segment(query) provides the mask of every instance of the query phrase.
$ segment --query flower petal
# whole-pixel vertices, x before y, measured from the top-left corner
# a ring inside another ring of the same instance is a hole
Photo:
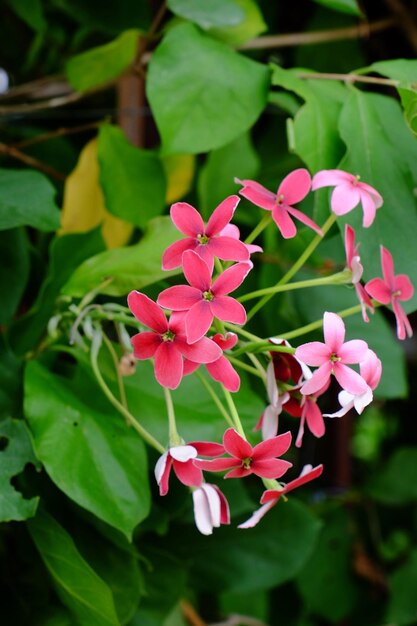
[[[197,451],[199,455],[206,456],[219,456],[224,454],[225,450],[223,445],[215,442],[191,442],[187,445],[193,446]]]
[[[253,267],[252,263],[238,263],[222,272],[213,283],[211,290],[215,296],[219,296],[226,295],[237,289],[242,283],[249,272]]]
[[[278,227],[282,235],[285,239],[289,239],[294,237],[297,232],[296,227],[289,214],[285,205],[275,205],[272,211],[272,216],[274,221]]]
[[[197,288],[186,285],[175,285],[166,289],[159,294],[157,301],[158,304],[163,307],[175,311],[187,311],[195,304],[201,301],[201,292]]]
[[[252,457],[252,447],[234,428],[230,428],[225,431],[223,439],[223,444],[227,453],[234,457],[238,459],[244,459]]]
[[[186,279],[191,286],[201,291],[202,292],[210,290],[211,284],[211,273],[207,264],[197,252],[189,250],[184,252],[182,259],[182,265],[184,274]]]
[[[182,266],[182,257],[183,253],[187,250],[195,250],[199,243],[194,239],[190,238],[185,238],[171,244],[164,252],[162,256],[162,270],[170,270],[175,269]]]
[[[325,432],[325,426],[322,414],[316,402],[306,398],[305,405],[305,414],[306,420],[308,427],[311,432],[315,437],[319,438],[323,436]]]
[[[323,232],[321,228],[312,220],[306,215],[302,212],[295,208],[291,206],[286,206],[287,210],[289,214],[296,218],[304,224],[314,230],[318,235],[323,236]]]
[[[274,500],[271,500],[267,503],[263,505],[257,510],[253,513],[251,517],[243,523],[237,526],[242,529],[252,528],[258,524],[259,522],[265,515],[278,501],[278,499]]]
[[[290,173],[284,178],[279,187],[277,192],[277,196],[284,195],[284,202],[290,206],[301,201],[309,193],[311,186],[311,177],[308,171],[303,168],[299,168]]]
[[[197,363],[209,363],[216,360],[222,356],[221,348],[210,339],[206,337],[204,337],[193,344],[189,344],[185,341],[179,339],[175,341],[176,346],[183,356]]]
[[[379,302],[385,305],[390,303],[391,299],[391,290],[381,278],[377,277],[377,278],[372,279],[365,284],[365,289],[368,294],[373,298]]]
[[[385,283],[392,291],[395,277],[394,272],[394,266],[393,259],[391,254],[384,246],[380,246],[381,262],[382,270]]]
[[[172,389],[177,388],[181,380],[183,373],[183,361],[181,355],[177,349],[173,342],[162,342],[155,353],[155,376],[160,385]]]
[[[367,192],[361,189],[360,189],[359,193],[360,193],[361,202],[363,209],[363,227],[366,228],[372,225],[376,215],[376,207],[375,202],[372,196]]]
[[[194,516],[197,528],[203,535],[211,535],[213,531],[212,519],[206,494],[202,488],[192,491]]]
[[[213,314],[211,308],[211,303],[200,298],[200,301],[193,305],[188,312],[185,318],[187,341],[192,344],[203,338],[209,329],[213,320]]]
[[[338,352],[338,356],[341,358],[343,363],[349,364],[358,363],[366,358],[366,356],[368,349],[368,345],[365,341],[361,340],[350,340],[342,345]]]
[[[251,464],[251,468],[253,473],[258,476],[264,478],[277,479],[284,475],[292,465],[292,463],[281,459],[270,459],[266,460],[254,460]]]
[[[220,236],[212,238],[208,243],[207,247],[213,255],[223,260],[228,260],[242,262],[247,261],[250,255],[247,246],[242,241],[226,236]]]
[[[204,234],[204,222],[199,212],[193,207],[187,203],[183,202],[177,202],[171,206],[170,213],[171,218],[174,224],[180,232],[191,237],[195,237],[199,234]]]
[[[211,238],[220,233],[220,232],[231,220],[234,214],[236,208],[240,201],[240,198],[236,195],[231,195],[221,202],[213,212],[208,221],[205,230],[205,235]]]
[[[133,336],[131,339],[134,351],[134,358],[141,360],[147,359],[153,357],[162,340],[161,336],[153,332],[143,332]]]
[[[399,293],[395,298],[402,301],[406,301],[412,298],[414,294],[414,288],[408,276],[404,274],[402,274],[395,276],[393,288],[394,293]]]
[[[337,354],[344,341],[345,335],[345,325],[342,319],[337,314],[330,312],[325,312],[323,318],[323,330],[325,342],[331,354]]]
[[[295,357],[301,361],[311,366],[318,366],[329,360],[331,353],[328,346],[322,342],[314,341],[312,342],[308,342],[296,348]]]
[[[174,459],[173,464],[173,468],[177,477],[184,485],[191,486],[200,486],[203,480],[203,475],[201,469],[195,466],[193,459],[186,462],[181,462]]]
[[[320,366],[313,374],[311,378],[305,382],[301,388],[301,393],[304,395],[312,395],[317,392],[323,387],[327,384],[332,371],[332,364],[329,360]]]
[[[312,190],[314,191],[320,188],[330,186],[336,186],[348,182],[352,183],[356,180],[355,176],[349,173],[342,170],[334,169],[332,170],[321,170],[315,174],[312,180]]]
[[[276,206],[276,195],[255,181],[246,179],[242,180],[235,179],[236,182],[243,185],[243,188],[239,192],[241,195],[257,206],[270,211]]]
[[[173,459],[179,462],[184,463],[188,461],[197,457],[197,450],[190,444],[186,445],[174,446],[169,449],[169,453]]]
[[[358,187],[347,182],[347,184],[341,184],[334,189],[332,193],[330,202],[332,211],[338,216],[343,215],[349,212],[359,204],[360,200],[360,193]]]
[[[221,383],[229,392],[237,392],[240,387],[240,378],[238,374],[226,357],[222,356],[217,360],[212,363],[206,364],[207,370],[211,377],[216,381]]]
[[[291,433],[289,431],[285,433],[266,440],[258,444],[253,448],[252,459],[257,461],[263,459],[267,459],[280,456],[286,452],[290,446],[292,437]]]
[[[214,316],[223,321],[241,325],[246,324],[246,312],[242,304],[230,296],[220,296],[211,301],[210,304],[211,310]]]
[[[221,513],[220,498],[218,494],[213,485],[210,485],[205,483],[200,486],[204,491],[206,495],[209,507],[211,517],[211,521],[214,528],[219,527],[221,522]]]
[[[168,453],[161,456],[157,463],[155,467],[155,476],[157,483],[159,487],[159,491],[161,496],[165,496],[168,492],[169,486],[169,478],[172,465],[172,460]]]
[[[147,296],[137,291],[133,291],[128,294],[127,300],[128,305],[133,314],[141,323],[155,331],[162,334],[167,331],[168,327],[167,320],[164,313],[156,303]]]
[[[212,459],[208,460],[201,459],[197,459],[193,462],[197,467],[205,471],[211,471],[215,472],[222,471],[240,466],[240,461],[235,458],[220,458],[216,459]]]
[[[361,376],[356,371],[352,369],[340,362],[333,363],[333,371],[335,376],[341,387],[352,394],[357,395],[364,393],[367,389],[368,386]]]

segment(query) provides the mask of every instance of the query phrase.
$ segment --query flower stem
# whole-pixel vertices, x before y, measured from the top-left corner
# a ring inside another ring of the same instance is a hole
[[[304,251],[299,258],[283,277],[278,282],[276,286],[286,285],[291,279],[300,269],[315,250],[324,237],[336,220],[335,214],[331,213],[329,217],[322,228],[323,235],[316,235]],[[271,298],[273,294],[266,295],[251,309],[247,315],[247,321],[249,321]]]
[[[234,426],[237,432],[246,440],[246,437],[239,415],[233,399],[230,392],[223,387],[223,391],[230,411]]]
[[[297,329],[280,335],[280,339],[287,339],[287,340],[295,338],[321,328],[323,324],[323,319],[320,319]],[[343,318],[361,312],[362,308],[360,304],[359,304],[337,312],[337,315]]]
[[[234,358],[243,354],[250,355],[247,353],[265,352],[278,352],[291,354],[295,354],[295,349],[291,347],[276,345],[267,340],[259,340],[255,342],[251,342],[247,343],[233,353]],[[287,337],[283,335],[279,338]]]
[[[264,368],[259,360],[254,354],[248,353],[247,357],[251,360],[259,374],[266,383],[266,373],[265,368]]]
[[[120,373],[119,362],[116,352],[111,342],[107,336],[103,333],[102,337],[110,354],[113,361],[115,371],[119,390],[120,398],[122,404],[127,410],[127,402],[125,390],[123,381]]]
[[[235,325],[231,323],[224,323],[225,327],[232,331],[245,337],[253,341],[261,341],[263,340],[259,337],[245,330],[239,326]]]
[[[169,446],[177,446],[182,444],[182,440],[178,433],[176,425],[175,412],[171,394],[168,388],[163,387],[163,389],[167,410],[169,426]]]
[[[99,385],[103,392],[110,402],[125,419],[128,424],[133,427],[144,440],[147,443],[162,454],[165,450],[163,446],[140,424],[137,421],[134,417],[113,394],[109,387],[107,385],[100,371],[98,364],[98,356],[102,338],[101,331],[96,331],[93,342],[90,354],[91,367]]]
[[[258,370],[258,369],[247,364],[234,357],[228,356],[229,361],[234,365],[239,368],[244,370],[260,378],[264,379],[264,377]]]
[[[327,276],[313,279],[305,280],[287,284],[279,284],[272,287],[261,289],[244,295],[237,299],[239,302],[243,302],[252,299],[266,295],[271,295],[281,292],[317,286],[334,285],[345,284],[351,282],[352,272],[349,270],[343,270],[343,271]]]
[[[261,220],[248,236],[245,240],[244,244],[249,244],[253,242],[263,231],[272,221],[272,213],[268,212],[269,213],[265,214]]]
[[[216,393],[213,388],[203,375],[197,369],[196,373],[202,383],[216,405],[219,411],[225,419],[229,425],[234,426],[234,423],[228,412],[226,410],[223,405],[220,401]]]

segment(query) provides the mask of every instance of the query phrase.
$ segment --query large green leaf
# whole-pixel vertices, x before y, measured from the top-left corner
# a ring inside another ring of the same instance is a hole
[[[370,486],[371,493],[374,498],[386,504],[397,505],[406,504],[417,500],[417,447],[409,447],[397,449],[388,460],[385,465],[371,481]]]
[[[3,334],[0,338],[0,419],[9,416],[17,417],[20,413],[21,404],[22,370],[22,363],[14,354],[5,343]]]
[[[191,561],[191,572],[195,586],[202,591],[219,592],[230,591],[242,593],[271,588],[293,578],[301,569],[313,550],[321,524],[304,504],[292,500],[285,503],[281,502],[253,529],[245,530],[224,526],[216,530],[211,537],[203,536],[191,527],[178,528],[175,537],[175,548],[182,557]]]
[[[2,295],[2,301],[0,309],[0,324],[4,324],[8,323],[14,314],[19,304],[29,277],[29,254],[27,237],[24,229],[13,229],[11,230],[0,231],[0,292]]]
[[[415,549],[411,554],[407,562],[396,570],[390,578],[390,594],[387,612],[386,623],[394,624],[400,626],[415,626],[417,619],[417,598],[416,594],[417,580],[417,552]]]
[[[145,447],[139,436],[127,426],[121,417],[113,412],[111,407],[95,383],[84,370],[78,372],[74,379],[69,380],[53,374],[37,362],[30,362],[27,367],[25,379],[25,412],[32,434],[35,451],[50,477],[66,495],[104,521],[120,530],[129,538],[136,525],[149,514],[150,498]]]
[[[352,536],[349,518],[341,508],[334,510],[327,516],[313,553],[297,578],[297,584],[302,597],[307,607],[315,613],[333,622],[338,622],[351,613],[357,594],[357,590],[351,569],[352,553]]]
[[[67,76],[69,81],[74,88],[79,91],[83,91],[117,77],[132,63],[136,55],[138,46],[139,30],[128,30],[109,43],[89,50],[73,57],[67,62],[66,69]]]
[[[146,30],[148,29],[150,20],[150,10],[147,2],[139,2],[136,0],[120,0],[116,3],[104,3],[100,0],[54,0],[54,4],[70,15],[72,20],[77,20],[83,25],[95,31],[99,30],[112,34],[117,34],[128,29],[135,28]]]
[[[81,624],[85,624],[89,626],[119,626],[120,622],[117,617],[113,599],[110,589],[83,558],[78,550],[71,537],[57,521],[44,511],[40,511],[35,518],[28,523],[28,529],[51,577],[58,595],[62,601]]]
[[[255,178],[260,166],[260,160],[252,144],[249,134],[244,134],[229,144],[209,153],[205,166],[201,169],[198,181],[198,187],[200,211],[207,218],[224,198],[237,192],[238,187],[234,181],[235,176],[241,179],[250,179]]]
[[[54,201],[55,193],[55,188],[44,175],[36,171],[28,170],[22,170],[0,169],[0,230],[8,229],[23,225],[27,225],[45,231],[56,230],[59,226],[59,211]]]
[[[100,182],[104,192],[106,208],[116,216],[142,228],[146,226],[148,220],[162,213],[165,205],[166,183],[163,165],[155,152],[136,148],[130,144],[121,130],[115,126],[105,125],[100,128],[98,148],[98,156],[100,167]]]
[[[156,218],[150,222],[148,228],[140,242],[133,246],[105,251],[88,259],[78,267],[64,286],[62,290],[64,294],[76,297],[80,297],[90,290],[99,286],[107,278],[112,278],[112,281],[103,285],[99,292],[104,294],[116,296],[125,295],[133,289],[139,289],[180,272],[176,271],[167,272],[162,270],[161,265],[162,254],[166,247],[178,239],[180,235],[168,217]]]
[[[19,521],[32,517],[35,513],[38,502],[38,498],[25,499],[11,484],[11,479],[22,471],[27,463],[37,464],[26,427],[22,421],[9,419],[0,422],[0,522]]]
[[[361,17],[362,13],[358,5],[357,0],[313,0],[317,3],[326,7],[326,8]]]
[[[359,208],[348,214],[348,220],[354,227],[361,242],[361,257],[365,270],[364,275],[366,279],[381,275],[379,244],[386,246],[393,255],[396,274],[405,273],[409,275],[412,282],[417,285],[417,257],[409,253],[415,246],[414,235],[417,230],[417,206],[413,190],[414,186],[409,167],[404,163],[404,159],[396,158],[398,146],[392,144],[392,136],[384,128],[394,122],[387,118],[382,126],[376,107],[377,101],[369,94],[352,89],[343,109],[340,120],[340,133],[347,147],[347,153],[340,165],[341,169],[360,175],[364,181],[378,189],[384,200],[383,206],[378,210],[376,218],[371,228],[365,229],[361,228],[362,216]],[[417,305],[417,291],[412,300],[404,304],[406,311],[413,311]],[[414,151],[417,158],[417,143]]]
[[[200,153],[225,145],[243,133],[255,123],[266,104],[269,75],[267,68],[235,52],[221,43],[202,33],[191,24],[183,24],[170,30],[151,58],[148,72],[147,93],[156,122],[161,135],[164,151],[171,153]]]
[[[244,18],[244,13],[239,6],[236,0],[194,0],[191,2],[188,0],[168,0],[167,5],[172,12],[179,16],[194,22],[204,29],[217,26],[234,26],[240,23]]]
[[[267,30],[267,25],[264,20],[262,13],[256,0],[234,0],[243,12],[243,19],[239,24],[235,25],[224,26],[209,28],[210,35],[234,47],[237,47]]]

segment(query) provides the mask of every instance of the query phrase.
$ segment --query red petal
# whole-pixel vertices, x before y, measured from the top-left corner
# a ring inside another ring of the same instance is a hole
[[[220,296],[229,294],[240,286],[253,266],[251,263],[238,263],[222,272],[213,283],[211,290],[215,296]]]
[[[211,377],[216,381],[222,383],[227,390],[231,392],[237,392],[240,387],[240,378],[238,374],[226,357],[222,356],[217,360],[212,363],[208,363],[206,366]]]
[[[183,373],[183,362],[182,357],[173,342],[163,342],[159,347],[155,353],[155,376],[160,385],[172,389],[177,388],[181,380]]]
[[[269,459],[267,460],[257,460],[252,462],[251,467],[253,473],[258,476],[264,478],[277,479],[284,475],[291,466],[292,468],[292,463],[281,459]]]
[[[194,461],[190,460],[184,463],[178,462],[180,461],[173,460],[173,467],[178,479],[185,485],[190,486],[200,486],[202,482],[203,478],[202,471],[194,465]]]
[[[176,311],[187,311],[195,304],[201,301],[201,292],[197,289],[188,285],[178,285],[167,288],[158,295],[157,303],[162,307]]]
[[[292,437],[290,431],[283,434],[273,437],[258,444],[253,448],[252,459],[258,461],[258,460],[267,459],[280,456],[286,452],[290,446]]]
[[[198,253],[191,250],[184,252],[182,260],[183,271],[186,278],[190,285],[202,292],[209,291],[211,287],[211,273],[207,264]]]
[[[239,459],[251,458],[253,450],[251,445],[242,436],[238,434],[236,430],[232,428],[230,428],[224,433],[223,444],[227,453]]]
[[[187,203],[183,202],[179,202],[172,205],[170,212],[171,218],[177,229],[184,234],[193,237],[204,233],[204,223],[200,214],[196,209]]]
[[[217,208],[213,212],[206,225],[205,234],[210,238],[218,234],[229,223],[240,200],[239,196],[233,195],[223,200]]]
[[[245,186],[238,192],[243,196],[254,204],[271,212],[276,204],[276,195],[255,181],[244,179],[246,180],[238,181]]]
[[[131,341],[134,349],[134,355],[136,359],[142,360],[147,359],[153,357],[157,349],[163,340],[162,340],[161,336],[153,332],[142,332],[132,337]]]
[[[211,301],[210,304],[211,310],[214,316],[221,320],[241,325],[246,323],[246,312],[242,304],[230,296],[220,296]]]
[[[209,329],[213,320],[213,314],[211,310],[210,302],[205,300],[201,300],[193,305],[190,309],[185,318],[187,341],[188,343],[193,344],[203,338]]]
[[[186,238],[175,242],[168,247],[164,252],[162,258],[162,270],[170,270],[175,269],[182,266],[182,256],[185,250],[195,250],[198,244],[196,240],[192,238]]]
[[[137,319],[144,325],[161,334],[167,331],[168,325],[165,315],[158,305],[147,296],[137,291],[133,291],[129,293],[127,300],[129,308]]]
[[[244,261],[242,262],[249,260],[249,251],[245,244],[239,240],[226,236],[220,236],[212,238],[208,243],[207,247],[213,255],[223,260]]]
[[[288,212],[284,206],[275,205],[272,211],[272,216],[282,235],[285,239],[289,239],[294,237],[297,232],[296,227]]]
[[[206,337],[204,337],[191,345],[182,340],[176,339],[175,343],[177,348],[183,356],[197,363],[209,363],[216,360],[222,356],[221,348],[210,339]]]
[[[307,195],[310,190],[311,184],[311,178],[309,172],[303,168],[295,170],[286,176],[280,185],[277,192],[277,196],[283,195],[285,204],[291,205],[300,202]]]

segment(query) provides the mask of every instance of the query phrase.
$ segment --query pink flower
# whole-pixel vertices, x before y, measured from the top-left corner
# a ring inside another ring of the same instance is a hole
[[[315,341],[301,345],[296,349],[295,356],[309,366],[319,366],[311,378],[302,385],[301,392],[305,395],[314,394],[326,385],[333,373],[340,385],[349,392],[356,395],[366,391],[367,385],[361,376],[346,365],[357,363],[364,360],[368,347],[366,342],[362,340],[352,340],[344,343],[345,333],[345,326],[343,321],[336,313],[325,312],[323,323],[325,343]]]
[[[230,524],[230,519],[229,506],[224,495],[216,485],[202,483],[201,486],[193,491],[193,501],[195,522],[198,530],[205,535],[209,535],[213,533],[213,528],[217,528],[222,524]]]
[[[222,235],[232,237],[233,239],[240,240],[240,233],[239,229],[236,225],[232,224],[227,224],[225,228],[223,228],[219,235]],[[259,252],[263,252],[263,248],[261,246],[254,244],[246,244],[244,243],[250,255],[251,254]]]
[[[363,268],[360,262],[360,257],[358,253],[358,248],[355,244],[355,232],[353,228],[347,224],[345,227],[345,246],[347,266],[352,272],[352,284],[354,285],[358,299],[361,305],[362,311],[362,317],[365,322],[369,322],[369,318],[367,315],[366,308],[368,307],[371,312],[374,313],[374,308],[371,300],[360,281],[363,273]]]
[[[277,435],[278,429],[278,418],[283,409],[283,404],[289,400],[289,396],[288,392],[279,393],[279,389],[276,381],[273,361],[271,361],[267,368],[267,376],[266,385],[269,404],[261,416],[255,430],[261,429],[262,433],[262,437],[264,440],[269,439]]]
[[[211,272],[205,261],[194,251],[185,251],[182,260],[184,274],[189,284],[170,287],[162,292],[157,299],[158,304],[174,311],[188,311],[184,318],[188,343],[192,344],[201,339],[209,329],[214,317],[233,323],[242,324],[246,323],[246,313],[242,304],[227,295],[239,287],[252,267],[251,263],[239,263],[227,269],[212,283]]]
[[[303,438],[305,425],[306,423],[310,431],[315,437],[320,438],[325,434],[325,426],[322,413],[317,403],[318,397],[327,391],[330,383],[330,377],[324,387],[323,387],[314,394],[309,395],[305,395],[301,401],[301,410],[300,423],[296,441],[296,447],[301,447]]]
[[[153,332],[142,332],[132,336],[132,343],[134,350],[134,355],[136,359],[142,360],[154,357],[155,361],[154,367],[156,380],[163,386],[174,389],[178,387],[183,375],[183,357],[188,358],[196,362],[203,363],[213,362],[221,356],[222,352],[218,345],[209,339],[204,337],[190,345],[187,341],[184,322],[180,317],[173,314],[168,322],[165,315],[158,305],[145,295],[134,290],[128,296],[128,305],[135,317],[144,325],[151,328]]]
[[[359,415],[362,413],[365,407],[369,405],[373,399],[373,390],[378,386],[382,372],[382,365],[380,360],[373,351],[369,349],[367,353],[364,361],[360,363],[360,374],[367,384],[369,386],[364,393],[358,395],[354,395],[344,390],[339,393],[338,398],[342,408],[338,411],[332,414],[323,414],[327,417],[342,417],[354,407]]]
[[[261,501],[262,506],[245,522],[239,525],[238,528],[245,529],[254,527],[264,516],[270,509],[274,507],[282,496],[295,489],[313,480],[321,475],[323,470],[323,465],[319,465],[314,468],[310,465],[305,465],[299,477],[283,486],[281,489],[266,490],[262,496]]]
[[[399,302],[411,299],[414,293],[414,288],[408,276],[404,274],[394,275],[394,266],[392,256],[387,249],[381,246],[381,262],[384,279],[378,278],[373,279],[366,283],[365,288],[369,295],[379,302],[385,305],[391,303],[396,318],[397,330],[397,335],[399,339],[403,340],[406,336],[411,337],[413,333],[411,326],[407,317]]]
[[[234,237],[220,233],[229,223],[240,200],[238,196],[233,195],[225,199],[214,211],[208,221],[207,225],[205,225],[199,212],[193,207],[187,203],[181,202],[173,204],[170,211],[171,218],[178,230],[187,236],[171,245],[165,250],[162,259],[162,268],[167,271],[182,266],[182,254],[187,250],[194,250],[207,264],[212,272],[214,264],[214,256],[223,260],[246,261],[250,258],[245,244]]]
[[[224,447],[220,444],[209,442],[194,442],[184,445],[174,446],[164,453],[157,461],[154,472],[161,496],[167,495],[169,485],[169,478],[172,467],[177,477],[184,485],[191,486],[201,486],[203,479],[202,471],[194,465],[194,460],[198,454],[205,456],[218,456],[224,453]]]
[[[312,186],[313,191],[319,188],[330,186],[335,186],[331,196],[331,207],[333,212],[338,216],[343,215],[349,212],[361,202],[363,209],[363,226],[368,227],[373,223],[377,209],[383,204],[383,200],[380,194],[372,187],[365,183],[359,182],[359,177],[344,171],[335,169],[336,170],[324,170],[320,171],[313,177]]]
[[[213,362],[206,364],[206,368],[210,376],[216,381],[222,384],[228,391],[237,392],[240,387],[240,377],[227,358],[223,355]],[[224,337],[220,332],[210,338],[224,351],[233,348],[239,339],[235,333],[229,332]],[[191,361],[187,359],[184,362],[184,375],[192,374],[198,368],[200,364]]]
[[[281,476],[291,467],[292,463],[276,458],[287,451],[291,442],[291,432],[285,433],[262,442],[253,447],[231,427],[224,433],[223,444],[225,451],[234,458],[221,458],[210,460],[196,460],[195,464],[201,469],[209,471],[217,471],[230,470],[224,478],[244,478],[252,473],[263,478],[277,478]]]
[[[291,215],[314,230],[320,235],[323,234],[320,228],[309,218],[303,213],[292,206],[304,199],[310,190],[311,184],[311,177],[307,170],[301,168],[294,171],[287,175],[281,183],[276,194],[268,190],[257,182],[250,180],[243,180],[235,179],[235,182],[244,186],[239,193],[244,197],[256,205],[264,209],[272,212],[272,217],[279,229],[283,237],[287,239],[296,236],[296,228]]]

